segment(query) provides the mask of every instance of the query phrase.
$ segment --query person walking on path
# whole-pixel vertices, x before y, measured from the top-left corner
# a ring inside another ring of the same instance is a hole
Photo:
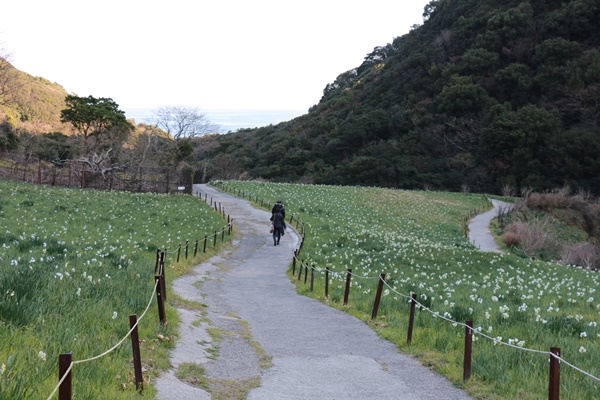
[[[290,225],[288,232],[289,238],[273,251],[268,237],[264,233],[264,222],[272,213],[253,208],[250,202],[219,191],[207,185],[194,185],[194,193],[206,193],[223,204],[236,222],[234,241],[230,248],[198,266],[189,274],[173,281],[173,290],[183,298],[195,300],[203,305],[202,311],[179,310],[182,319],[177,342],[170,359],[173,369],[159,378],[155,385],[160,400],[211,399],[211,394],[205,388],[211,388],[213,398],[228,398],[223,392],[217,393],[221,384],[224,391],[243,386],[247,400],[282,400],[305,399],[348,400],[392,399],[397,400],[467,400],[471,398],[444,378],[425,367],[412,357],[400,353],[395,345],[381,338],[364,322],[347,313],[313,298],[300,295],[287,274],[292,258],[301,238]],[[199,380],[207,383],[202,387],[189,385],[193,378],[181,378],[181,369],[193,364],[203,371]],[[206,332],[219,332],[216,338]]]
[[[285,221],[285,208],[281,200],[278,200],[272,209],[272,214],[274,214],[278,211],[281,213]]]
[[[273,224],[273,234],[274,246],[280,245],[280,239],[284,234],[286,226],[285,222],[284,217],[280,211],[281,210],[276,210],[272,215],[271,220]]]

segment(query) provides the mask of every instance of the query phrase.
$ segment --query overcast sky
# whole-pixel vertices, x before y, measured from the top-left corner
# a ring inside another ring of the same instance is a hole
[[[411,24],[422,24],[422,11],[428,0],[304,0],[300,1],[272,0],[111,0],[95,1],[73,0],[20,0],[3,2],[1,7],[0,46],[11,54],[11,60],[18,69],[60,84],[69,92],[81,96],[110,97],[122,108],[155,108],[163,106],[182,105],[206,109],[291,109],[305,112],[320,100],[324,87],[341,73],[359,66],[374,47],[384,45],[409,31]]]

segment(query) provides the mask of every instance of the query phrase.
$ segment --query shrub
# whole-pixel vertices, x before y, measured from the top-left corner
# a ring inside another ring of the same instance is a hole
[[[507,231],[503,233],[502,239],[506,246],[511,247],[518,247],[519,245],[519,237],[517,233],[512,231],[510,232]]]
[[[589,268],[596,268],[600,267],[600,253],[598,247],[589,242],[582,242],[584,243],[566,244],[562,246],[560,253],[561,260],[568,265],[574,265]]]
[[[549,234],[548,223],[548,218],[540,221],[535,221],[531,223],[515,222],[507,226],[503,238],[506,244],[508,239],[515,244],[529,256],[539,256],[543,255],[548,256],[552,254],[557,247],[556,240]]]

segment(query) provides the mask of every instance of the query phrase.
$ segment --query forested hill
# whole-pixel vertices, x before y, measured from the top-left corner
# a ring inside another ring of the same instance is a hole
[[[14,127],[18,126],[20,131],[24,132],[35,133],[58,131],[66,129],[60,120],[60,112],[65,106],[65,98],[68,94],[60,84],[52,83],[43,77],[35,77],[17,69],[4,59],[0,58],[0,148],[6,130],[13,130],[6,124],[10,124]]]
[[[209,161],[208,176],[214,178],[254,177],[279,181],[371,185],[394,187],[497,192],[504,188],[544,190],[567,184],[600,195],[600,0],[542,0],[520,1],[492,0],[437,0],[425,7],[424,23],[390,43],[374,49],[358,68],[343,73],[324,89],[324,96],[306,115],[279,125],[202,138],[195,157]]]

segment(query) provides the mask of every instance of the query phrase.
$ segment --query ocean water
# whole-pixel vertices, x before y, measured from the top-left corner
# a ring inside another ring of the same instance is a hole
[[[294,118],[307,113],[306,111],[298,110],[264,110],[232,109],[199,109],[200,113],[205,115],[212,124],[219,126],[219,133],[235,132],[239,129],[248,128],[256,128],[271,125],[275,125],[281,122],[289,121]],[[144,123],[151,124],[155,123],[155,119],[154,114],[157,109],[141,108],[133,108],[129,109],[123,109],[128,119],[134,119],[136,123]]]

